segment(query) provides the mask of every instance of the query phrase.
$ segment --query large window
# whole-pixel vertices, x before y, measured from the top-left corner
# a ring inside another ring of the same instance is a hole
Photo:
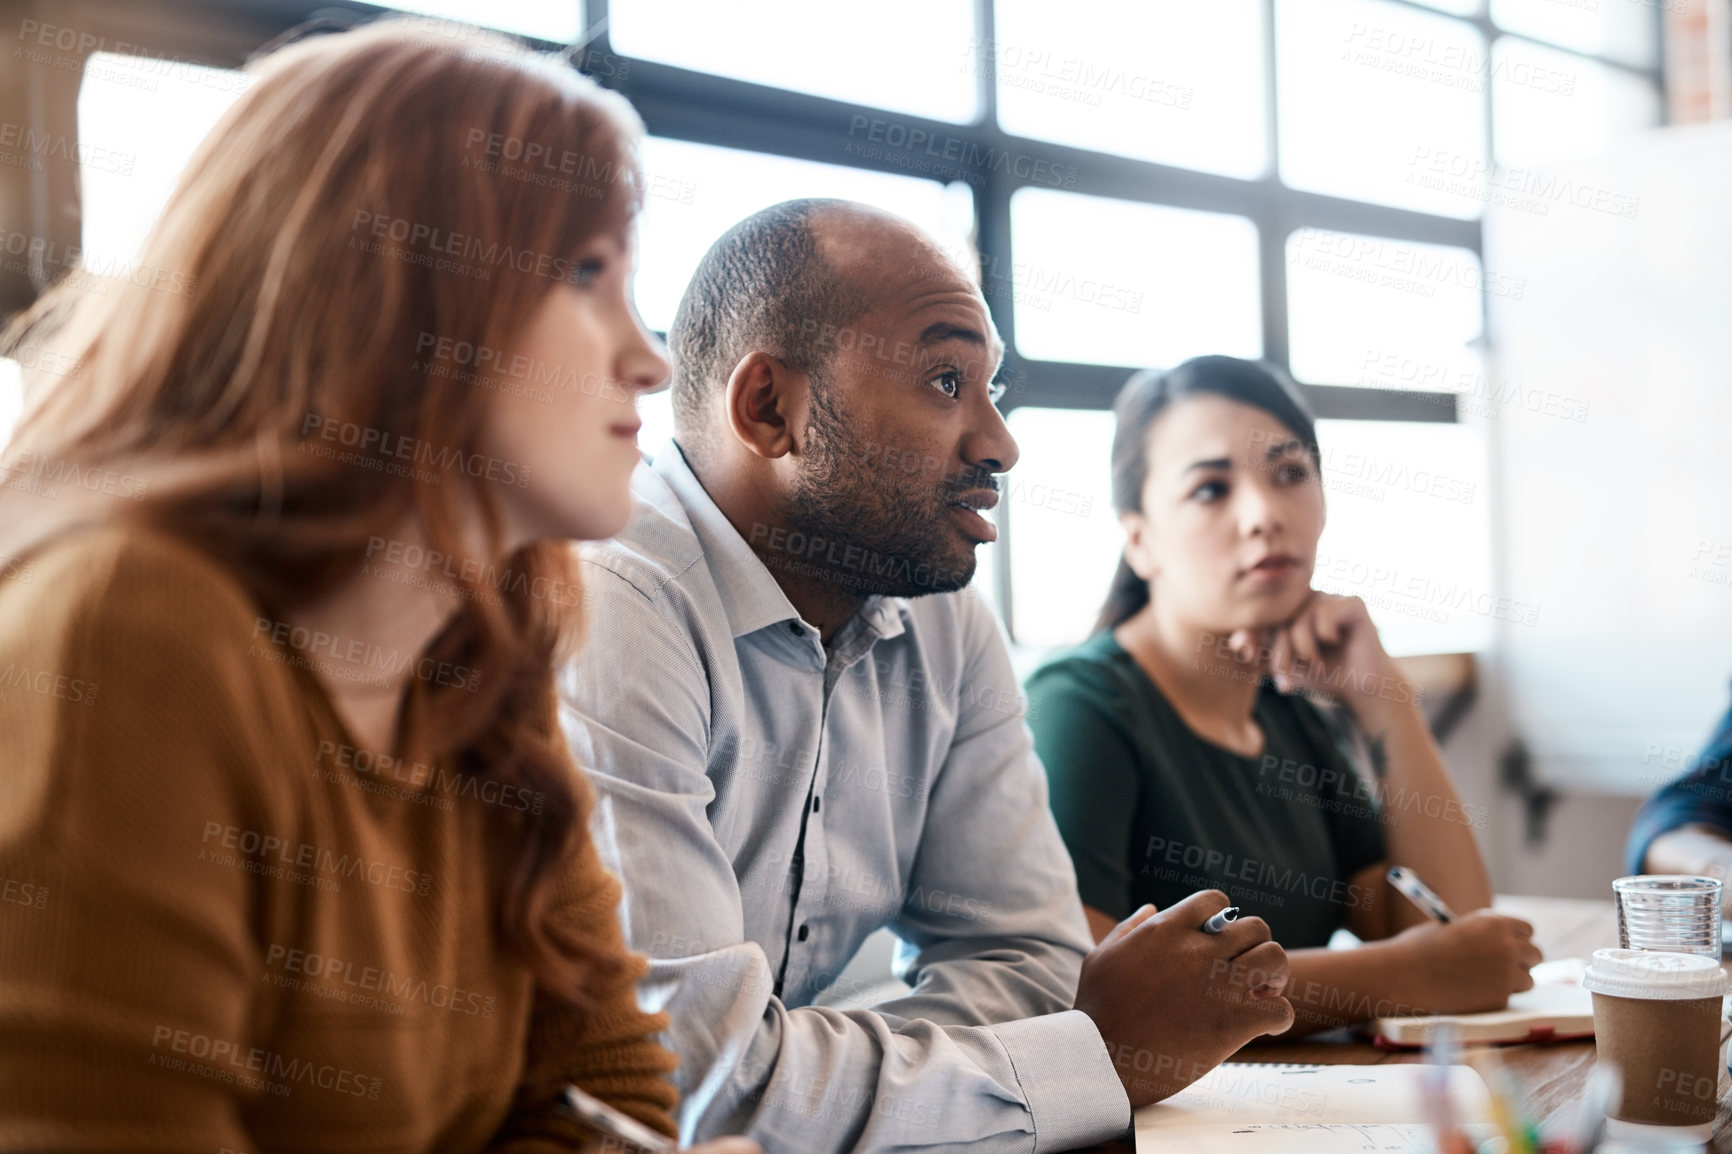
[[[1078,0],[1063,6],[1026,0],[405,0],[389,4],[535,37],[634,102],[650,129],[638,301],[648,324],[663,330],[699,256],[733,221],[776,200],[811,195],[859,198],[911,218],[975,268],[1007,348],[1007,412],[1024,451],[1000,509],[1002,544],[984,552],[979,584],[1026,647],[1065,645],[1085,635],[1120,546],[1104,475],[1112,398],[1130,372],[1210,351],[1265,358],[1295,374],[1321,416],[1331,514],[1317,580],[1366,597],[1393,649],[1477,649],[1491,635],[1489,622],[1437,611],[1424,591],[1490,585],[1483,437],[1491,395],[1484,355],[1487,300],[1521,300],[1522,278],[1483,264],[1480,217],[1493,198],[1544,195],[1533,168],[1597,150],[1660,120],[1658,4],[1606,0]],[[130,259],[194,143],[238,91],[238,75],[96,56],[79,99],[79,134],[142,158],[135,172],[84,171],[84,239],[90,250]],[[666,396],[646,400],[646,441],[668,430]],[[1414,489],[1414,477],[1445,478],[1454,501]],[[1377,571],[1402,575],[1401,595],[1378,584]],[[154,90],[125,79],[156,67]]]

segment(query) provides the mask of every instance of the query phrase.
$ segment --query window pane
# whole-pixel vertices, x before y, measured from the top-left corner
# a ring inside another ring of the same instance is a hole
[[[1423,181],[1424,164],[1440,155],[1458,159],[1469,171],[1484,174],[1487,152],[1484,116],[1486,48],[1479,30],[1469,23],[1378,0],[1277,0],[1277,40],[1281,180],[1295,188],[1466,219],[1479,216],[1480,204]]]
[[[1483,0],[1414,0],[1426,6],[1457,15],[1468,16],[1476,15],[1483,11],[1484,5]]]
[[[1261,0],[1079,0],[1061,9],[1041,0],[996,0],[996,42],[977,47],[975,66],[992,62],[997,77],[998,121],[1007,132],[1156,162],[1250,178],[1262,176],[1268,164],[1264,6]]]
[[[460,21],[522,35],[565,44],[573,43],[584,37],[584,0],[374,0],[383,6],[414,13]]]
[[[1654,0],[1572,0],[1491,0],[1491,17],[1499,27],[1570,48],[1607,57],[1639,67],[1657,66],[1658,13],[1664,5]]]
[[[643,154],[649,193],[640,226],[640,252],[636,283],[637,303],[647,325],[665,332],[694,269],[711,244],[742,218],[782,200],[809,197],[839,197],[863,202],[901,215],[923,229],[950,252],[972,265],[973,200],[965,184],[946,186],[937,182],[654,137],[645,140]]]
[[[77,105],[78,129],[85,162],[81,165],[83,238],[87,265],[93,272],[106,273],[103,263],[129,265],[137,260],[143,243],[197,145],[252,79],[244,73],[155,59],[95,53],[86,62]]]
[[[1015,342],[1022,355],[1036,359],[1130,366],[1165,366],[1205,352],[1257,358],[1262,352],[1256,227],[1246,218],[1044,190],[1024,188],[1011,199],[1013,267],[986,267],[986,277],[1008,280],[1015,296]]]
[[[973,0],[706,0],[613,0],[609,7],[611,45],[618,53],[746,81],[958,123],[973,121],[978,112],[977,84],[970,62],[977,47]]]
[[[1489,646],[1497,621],[1533,622],[1518,619],[1533,607],[1500,598],[1492,583],[1484,442],[1480,428],[1456,424],[1322,420],[1318,424],[1328,514],[1313,576],[1314,588],[1364,598],[1385,646],[1394,655],[1477,651]]]
[[[1002,505],[1008,512],[1014,636],[1019,644],[1045,647],[1069,645],[1085,640],[1106,593],[1123,546],[1123,534],[1111,507],[1109,462],[1114,420],[1110,412],[1026,407],[1013,410],[1006,421],[1021,450],[1018,464],[1004,478]]]
[[[1498,164],[1505,166],[1527,166],[1599,153],[1618,138],[1661,123],[1660,97],[1653,84],[1628,72],[1510,37],[1501,37],[1493,44],[1493,130]]]
[[[1471,250],[1305,228],[1289,236],[1287,247],[1290,366],[1296,378],[1311,383],[1416,390],[1460,391],[1473,386],[1483,361],[1475,341],[1483,334],[1484,294],[1488,291],[1518,299],[1527,286],[1522,278],[1483,273],[1479,259]]]

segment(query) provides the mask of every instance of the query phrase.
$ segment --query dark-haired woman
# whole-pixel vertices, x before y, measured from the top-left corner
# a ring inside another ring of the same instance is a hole
[[[1527,967],[1540,960],[1526,923],[1487,911],[1492,893],[1471,825],[1408,684],[1383,648],[1361,600],[1314,592],[1309,583],[1325,512],[1314,420],[1295,385],[1267,366],[1227,357],[1201,357],[1166,372],[1133,376],[1117,400],[1112,464],[1114,505],[1127,535],[1123,556],[1093,638],[1039,670],[1029,682],[1032,728],[1050,780],[1052,805],[1076,866],[1082,896],[1097,938],[1144,903],[1163,907],[1197,889],[1221,889],[1246,913],[1261,916],[1289,952],[1297,1030],[1320,1029],[1376,1017],[1501,1007],[1511,992],[1532,986]],[[1415,871],[1459,916],[1448,924],[1434,924],[1385,880],[1393,863]],[[1337,928],[1347,928],[1366,943],[1353,951],[1324,948]]]
[[[195,155],[148,243],[142,265],[174,276],[58,286],[7,337],[71,373],[33,381],[19,434],[0,459],[0,779],[0,1151],[539,1152],[588,1148],[600,1139],[561,1109],[568,1082],[671,1136],[672,1057],[655,1041],[665,1020],[640,1010],[617,916],[618,888],[586,836],[590,795],[557,728],[551,665],[580,605],[564,538],[610,536],[627,521],[638,393],[663,381],[668,365],[630,305],[631,229],[640,201],[634,114],[567,68],[495,38],[454,40],[413,21],[308,41],[275,53]],[[464,147],[481,136],[580,151],[610,176],[585,188],[515,180]],[[474,368],[492,361],[548,382],[539,394]]]

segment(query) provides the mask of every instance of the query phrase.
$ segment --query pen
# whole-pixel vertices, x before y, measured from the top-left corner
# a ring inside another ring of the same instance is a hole
[[[1392,886],[1410,900],[1426,916],[1440,923],[1449,923],[1455,918],[1447,905],[1412,871],[1404,867],[1394,866],[1388,870],[1387,877]]]
[[[1510,1073],[1500,1065],[1494,1065],[1487,1080],[1491,1095],[1490,1104],[1494,1120],[1505,1140],[1505,1154],[1534,1154],[1533,1133],[1522,1114],[1519,1092]]]
[[[631,1154],[663,1154],[677,1149],[673,1142],[575,1086],[568,1084],[562,1094],[562,1103],[569,1112],[602,1134],[604,1138],[604,1148],[627,1151]]]
[[[1451,1094],[1449,1072],[1461,1056],[1454,1025],[1446,1020],[1439,1023],[1432,1034],[1427,1050],[1428,1063],[1421,1070],[1421,1100],[1433,1131],[1433,1145],[1438,1154],[1473,1154],[1476,1145],[1461,1128],[1456,1105]]]
[[[1226,926],[1236,920],[1239,914],[1239,908],[1230,906],[1217,913],[1207,920],[1201,927],[1203,932],[1211,934],[1220,934]]]

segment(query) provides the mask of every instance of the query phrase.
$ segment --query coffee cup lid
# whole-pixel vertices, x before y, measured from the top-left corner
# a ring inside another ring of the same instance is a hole
[[[1589,991],[1612,996],[1652,1000],[1682,1000],[1720,997],[1727,992],[1727,979],[1717,960],[1703,955],[1608,948],[1595,950],[1582,984]]]

